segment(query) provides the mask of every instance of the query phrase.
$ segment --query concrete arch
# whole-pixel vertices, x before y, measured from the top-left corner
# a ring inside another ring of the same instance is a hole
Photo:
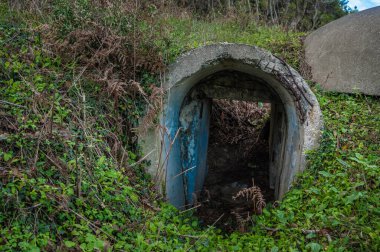
[[[148,133],[140,142],[145,152],[153,153],[150,157],[151,164],[148,170],[157,180],[162,187],[168,201],[180,209],[193,204],[194,196],[202,187],[207,171],[206,159],[207,155],[208,131],[210,104],[210,98],[222,98],[242,100],[266,100],[271,102],[272,106],[270,146],[271,161],[270,166],[271,182],[275,188],[275,197],[280,199],[289,188],[296,173],[305,169],[305,151],[315,148],[318,144],[322,122],[322,117],[319,105],[314,94],[300,75],[283,61],[270,53],[257,47],[237,44],[222,43],[203,47],[195,49],[181,56],[175,63],[170,66],[163,84],[166,94],[160,119],[161,127]]]

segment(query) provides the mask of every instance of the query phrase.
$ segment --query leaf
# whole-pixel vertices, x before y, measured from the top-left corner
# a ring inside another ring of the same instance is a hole
[[[285,218],[285,213],[282,211],[277,211],[277,213],[276,214],[280,222],[284,222],[283,223],[287,221],[286,216]]]
[[[97,161],[97,166],[101,166],[105,164],[106,162],[106,157],[104,156],[100,156],[98,160]]]
[[[350,167],[350,165],[346,162],[339,158],[337,158],[337,161],[342,164],[342,165],[346,167]]]
[[[151,222],[149,225],[150,230],[154,233],[157,231],[157,226],[153,223]]]
[[[361,192],[355,192],[345,198],[345,203],[346,205],[350,204],[360,198],[364,196],[366,196]]]
[[[197,221],[192,221],[192,225],[191,223],[192,227],[197,227],[198,223]]]
[[[94,242],[94,247],[100,250],[103,248],[104,248],[104,241],[100,239],[96,239]]]
[[[359,153],[355,153],[356,158],[361,159],[363,159],[363,155]]]
[[[332,174],[329,173],[325,171],[319,171],[318,173],[325,177],[332,177]]]
[[[8,161],[9,160],[13,157],[13,153],[11,152],[7,152],[9,153],[4,153],[4,158],[3,156],[4,161]]]
[[[68,240],[64,241],[65,246],[69,248],[71,248],[75,246],[77,244],[71,241],[66,241]]]
[[[306,246],[306,248],[310,248],[312,252],[320,252],[318,251],[322,250],[322,246],[320,244],[316,243],[311,242],[313,243],[308,243]]]
[[[272,247],[271,250],[271,252],[278,252],[279,250],[279,248],[275,246],[276,247]]]
[[[139,199],[138,195],[134,193],[130,193],[129,196],[131,200],[135,203],[136,203],[140,200]]]
[[[310,187],[307,191],[306,189],[307,192],[312,193],[319,195],[320,193],[320,189],[319,189],[315,187]]]
[[[317,235],[314,233],[310,233],[305,237],[308,239],[315,238]]]
[[[31,247],[29,251],[32,252],[40,252],[41,250],[37,247],[32,247],[32,249]]]

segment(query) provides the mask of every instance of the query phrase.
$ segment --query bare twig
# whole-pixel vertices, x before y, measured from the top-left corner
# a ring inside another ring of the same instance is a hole
[[[190,168],[185,170],[178,174],[173,177],[173,179],[177,177],[182,175],[183,174],[188,172],[189,171],[194,169],[195,168],[197,167],[195,166],[194,166]]]
[[[157,150],[155,149],[154,149],[151,151],[142,158],[129,166],[131,167],[135,166],[139,164],[145,160],[155,151]]]
[[[189,211],[196,209],[202,206],[202,204],[199,204],[195,206],[187,209],[180,212],[180,214],[182,214]]]
[[[21,105],[6,101],[2,100],[0,100],[0,103],[4,104],[18,107],[23,108],[28,108],[25,106]]]
[[[164,131],[169,139],[170,142],[168,151],[167,152],[161,166],[159,167],[158,171],[162,170],[166,163],[168,159],[173,145],[175,141],[178,136],[179,132],[183,129],[181,127],[177,130],[175,135],[173,139],[171,141],[170,136],[170,135],[166,128],[162,126],[160,127],[163,129],[165,129],[165,131]],[[155,180],[160,176],[159,172],[157,172]]]
[[[320,229],[322,230],[317,229],[313,230],[302,229],[302,232],[305,234],[320,234],[326,236],[327,239],[330,244],[332,242],[332,238],[331,237],[327,231],[326,229]]]

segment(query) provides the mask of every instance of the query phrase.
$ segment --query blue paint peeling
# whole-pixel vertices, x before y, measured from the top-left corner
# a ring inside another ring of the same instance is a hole
[[[193,99],[182,107],[180,117],[180,125],[183,130],[180,138],[181,146],[181,165],[183,177],[183,183],[185,195],[185,200],[187,205],[191,205],[194,204],[194,196],[198,194],[202,188],[205,177],[207,173],[207,153],[209,128],[210,102],[205,99]]]

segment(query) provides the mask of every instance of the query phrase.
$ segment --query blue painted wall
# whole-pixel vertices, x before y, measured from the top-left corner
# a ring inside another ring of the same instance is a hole
[[[180,114],[180,127],[182,128],[180,136],[181,148],[181,165],[183,176],[183,181],[186,205],[193,205],[196,195],[201,191],[207,172],[207,153],[209,133],[210,104],[211,102],[207,99],[190,98],[189,94],[183,105]]]

